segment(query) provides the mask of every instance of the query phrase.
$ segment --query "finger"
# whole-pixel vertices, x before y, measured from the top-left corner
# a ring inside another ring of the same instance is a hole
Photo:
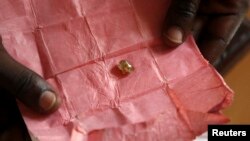
[[[38,112],[46,113],[54,111],[58,106],[60,101],[59,99],[50,85],[38,75],[32,71],[17,62],[10,57],[10,56],[5,50],[1,42],[0,47],[0,87],[5,89],[12,94],[27,106]]]
[[[216,6],[220,4],[218,4],[214,3],[213,8],[211,7],[212,10],[214,10],[203,29],[205,29],[201,34],[201,38],[199,39],[198,44],[202,53],[207,60],[211,62],[209,63],[214,63],[216,60],[218,58],[228,45],[242,22],[244,18],[244,16],[247,10],[247,5],[244,4],[244,0],[241,0],[242,3],[238,2],[234,8],[231,3],[227,3],[228,6],[230,4],[230,7],[227,11],[225,7],[220,6]],[[224,12],[219,14],[219,10],[220,11]],[[206,12],[212,12],[207,10]],[[224,13],[227,12],[229,13]]]
[[[192,30],[192,34],[195,40],[197,41],[199,39],[200,35],[205,23],[207,22],[207,17],[205,16],[197,15],[194,22]]]
[[[172,0],[172,1],[169,8],[168,14],[167,14],[165,23],[164,27],[163,36],[165,42],[167,46],[175,47],[183,43],[188,35],[192,32],[191,31],[194,21],[197,11],[199,7],[200,0]]]

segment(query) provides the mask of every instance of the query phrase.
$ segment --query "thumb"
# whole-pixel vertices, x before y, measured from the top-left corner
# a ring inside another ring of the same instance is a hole
[[[46,113],[54,111],[58,106],[60,101],[50,85],[38,75],[24,66],[20,64],[11,58],[4,48],[1,42],[0,43],[0,87],[5,89],[6,90],[10,93],[11,93],[24,104],[30,108],[37,112]]]
[[[192,32],[191,31],[194,21],[197,11],[199,7],[200,0],[172,0],[170,5],[169,10],[167,14],[165,23],[164,27],[163,36],[165,42],[167,46],[174,47],[175,47],[183,43],[188,35]]]

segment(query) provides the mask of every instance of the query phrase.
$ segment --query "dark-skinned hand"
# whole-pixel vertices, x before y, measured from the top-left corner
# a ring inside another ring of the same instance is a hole
[[[32,110],[34,112],[42,114],[50,113],[56,110],[60,102],[60,100],[50,85],[38,75],[29,69],[12,59],[8,53],[7,53],[2,44],[2,41],[0,41],[0,141],[24,141],[29,139],[28,134],[21,116],[17,107],[15,99],[17,99]]]
[[[227,46],[230,42],[235,33],[242,22],[249,7],[249,0],[173,0],[169,8],[163,33],[163,36],[167,45],[170,46],[175,47],[179,45],[184,42],[188,35],[193,34],[200,49],[205,58],[212,63],[217,59]]]

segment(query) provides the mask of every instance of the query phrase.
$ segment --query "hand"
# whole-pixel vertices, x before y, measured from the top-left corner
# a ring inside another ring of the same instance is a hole
[[[196,40],[201,52],[207,60],[213,63],[219,56],[224,50],[231,40],[241,23],[244,18],[250,3],[249,0],[172,0],[172,3],[170,4],[169,11],[166,18],[166,21],[163,33],[164,39],[167,45],[170,46],[175,47],[179,45],[184,42],[187,36],[192,33],[196,39]]]
[[[7,140],[24,141],[31,140],[20,113],[16,104],[15,98],[19,99],[22,103],[31,109],[36,112],[43,113],[49,113],[55,111],[58,107],[60,100],[55,93],[49,84],[39,76],[32,71],[15,61],[10,57],[4,48],[0,38],[0,140]]]
[[[0,103],[0,140],[3,141],[30,141],[30,137],[24,123],[22,119],[22,117],[17,106],[15,98],[11,95],[9,94],[5,91],[1,89],[0,90],[0,96],[1,94]]]
[[[47,113],[52,112],[58,107],[59,103],[59,99],[49,84],[39,76],[35,73],[17,62],[12,59],[9,55],[4,48],[2,44],[2,40],[0,40],[0,89],[1,89],[5,90],[7,94],[11,94],[21,101],[23,104],[37,112],[43,113]],[[2,96],[3,98],[2,93],[0,98],[0,100]]]

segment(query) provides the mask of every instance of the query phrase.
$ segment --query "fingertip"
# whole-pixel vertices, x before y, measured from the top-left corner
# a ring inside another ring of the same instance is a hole
[[[183,30],[180,28],[176,26],[171,26],[173,27],[168,28],[163,34],[164,41],[167,46],[172,47],[176,47],[183,43],[184,35]]]
[[[61,101],[59,97],[58,98],[57,94],[51,91],[45,91],[40,95],[39,102],[39,106],[41,110],[40,112],[43,113],[49,113],[53,112],[58,109],[59,106]]]
[[[49,113],[53,112],[58,109],[58,108],[60,104],[60,100],[59,96],[55,93],[52,87],[40,76],[33,71],[29,69],[21,64],[15,61],[4,49],[4,48],[0,42],[0,77],[2,77],[1,81],[0,82],[0,87],[6,89],[6,92],[7,91],[12,94],[25,105],[32,110],[37,113]],[[1,42],[1,37],[0,40]]]

